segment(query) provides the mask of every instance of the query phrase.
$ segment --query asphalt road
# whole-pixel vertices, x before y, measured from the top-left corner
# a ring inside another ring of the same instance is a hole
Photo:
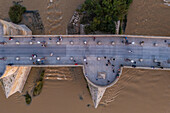
[[[98,57],[99,55],[100,57],[107,56],[111,57],[130,58],[137,58],[150,59],[154,56],[159,59],[165,59],[170,58],[168,53],[170,53],[170,48],[160,47],[150,47],[132,46],[118,46],[120,45],[112,46],[106,46],[108,45],[101,46],[97,46],[93,45],[85,46],[78,45],[72,46],[63,45],[57,46],[53,46],[41,47],[40,45],[36,45],[32,46],[28,45],[21,46],[11,45],[5,46],[5,45],[0,47],[0,57],[14,57],[18,56],[23,57],[29,57],[33,54],[37,54],[40,57],[49,57],[51,52],[55,54],[53,56],[67,57],[68,56],[82,56],[80,57],[88,56],[86,57],[94,56]],[[133,52],[128,52],[131,51]]]

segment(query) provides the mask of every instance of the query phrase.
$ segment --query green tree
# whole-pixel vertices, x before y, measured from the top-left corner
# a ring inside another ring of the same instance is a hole
[[[128,8],[132,0],[86,0],[82,7],[80,11],[84,13],[81,14],[83,14],[82,23],[84,24],[88,24],[88,25],[85,29],[85,31],[87,31],[91,33],[94,33],[96,31],[100,31],[102,32],[113,33],[114,35],[115,31],[115,22],[119,20],[123,20],[123,19],[127,13]]]
[[[19,4],[15,4],[11,7],[10,8],[10,9],[8,13],[11,21],[14,23],[19,24],[17,23],[21,22],[22,18],[22,15],[26,10],[27,9]]]

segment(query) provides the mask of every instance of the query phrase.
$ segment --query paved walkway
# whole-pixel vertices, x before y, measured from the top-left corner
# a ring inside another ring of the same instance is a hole
[[[35,38],[29,37],[25,38],[19,37],[14,37],[13,40],[9,40],[9,38],[0,36],[0,41],[8,43],[5,45],[0,44],[0,58],[6,57],[6,60],[0,60],[0,70],[1,76],[5,69],[5,65],[11,64],[18,65],[33,65],[33,62],[42,65],[84,65],[85,67],[85,75],[94,83],[98,85],[104,86],[109,84],[113,82],[116,78],[120,70],[119,70],[121,66],[145,67],[156,68],[154,67],[163,68],[170,68],[170,63],[168,63],[170,51],[170,47],[167,46],[170,42],[170,38],[165,37],[165,39],[153,38],[136,38],[135,36],[127,37],[127,39],[121,36],[95,36],[95,40],[93,37],[87,37],[79,36],[81,37],[69,36],[64,35],[61,42],[57,36],[52,38],[41,36]],[[30,61],[30,57],[32,57],[32,54],[36,54],[37,58]],[[47,43],[47,47],[42,47],[42,43],[45,41]],[[98,76],[101,71],[105,75]],[[15,43],[17,42],[21,43],[18,45]],[[139,44],[144,41],[143,45]],[[29,44],[31,40],[33,44]],[[49,55],[53,52],[53,56]],[[19,60],[15,59],[19,56]],[[41,61],[36,61],[39,59],[41,59]],[[59,42],[60,44],[55,43]],[[43,60],[43,64],[42,63],[42,59]]]

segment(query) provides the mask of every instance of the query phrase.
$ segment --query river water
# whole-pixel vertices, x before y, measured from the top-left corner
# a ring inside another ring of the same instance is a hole
[[[27,91],[32,92],[32,88],[35,82],[38,77],[40,69],[33,68],[30,74],[22,94],[17,93],[7,99],[6,99],[3,91],[0,86],[0,113],[67,113],[169,113],[170,111],[170,71],[142,70],[144,69],[124,69],[121,77],[119,81],[112,87],[107,90],[98,108],[95,110],[88,90],[86,81],[84,79],[83,73],[81,68],[66,69],[60,68],[56,69],[58,74],[71,75],[73,78],[73,80],[66,81],[52,80],[45,80],[45,81],[42,93],[38,96],[33,98],[31,105],[26,105],[23,95]],[[168,25],[170,22],[168,22],[167,11],[169,14],[169,9],[165,6],[160,4],[162,0],[135,0],[130,8],[128,19],[127,29],[126,34],[142,34],[153,35],[151,34],[160,35],[168,35],[169,31],[166,31],[169,29]],[[27,7],[28,10],[39,10],[42,19],[46,30],[46,34],[66,34],[66,27],[74,11],[79,4],[83,3],[84,0],[53,0],[53,3],[49,3],[49,0],[24,0],[23,5]],[[0,0],[0,18],[8,20],[8,9],[12,4],[12,0]],[[153,25],[155,26],[158,22],[160,27],[149,27]],[[164,21],[160,21],[162,17]],[[149,10],[142,10],[146,8]],[[144,13],[138,13],[142,11]],[[152,21],[153,17],[155,19]]]
[[[91,97],[87,88],[87,84],[84,78],[83,73],[81,68],[56,68],[56,74],[72,76],[73,80],[66,81],[54,80],[45,80],[43,90],[39,96],[33,97],[31,105],[26,105],[23,95],[27,90],[31,94],[33,86],[38,76],[41,69],[39,68],[33,68],[30,73],[29,77],[25,86],[22,94],[17,93],[6,99],[2,88],[0,88],[0,103],[1,113],[9,113],[13,112],[18,113],[61,113],[104,113],[160,113],[170,113],[170,84],[169,86],[170,80],[170,71],[147,70],[139,69],[124,69],[121,77],[119,81],[112,87],[106,90],[106,92],[98,108],[95,109],[92,102]]]

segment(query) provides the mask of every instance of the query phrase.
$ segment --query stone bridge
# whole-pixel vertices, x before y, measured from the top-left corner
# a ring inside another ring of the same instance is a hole
[[[0,75],[2,80],[4,77],[3,75],[5,71],[7,65],[14,66],[37,66],[41,67],[48,66],[83,66],[84,75],[88,83],[92,97],[96,109],[106,89],[116,83],[121,75],[122,67],[126,66],[134,68],[139,68],[137,67],[152,69],[168,69],[170,66],[170,37],[150,36],[119,35],[59,35],[26,35],[24,36],[20,35],[6,36],[0,35]],[[1,34],[2,34],[2,29],[0,30]],[[23,81],[23,86],[25,83]]]

